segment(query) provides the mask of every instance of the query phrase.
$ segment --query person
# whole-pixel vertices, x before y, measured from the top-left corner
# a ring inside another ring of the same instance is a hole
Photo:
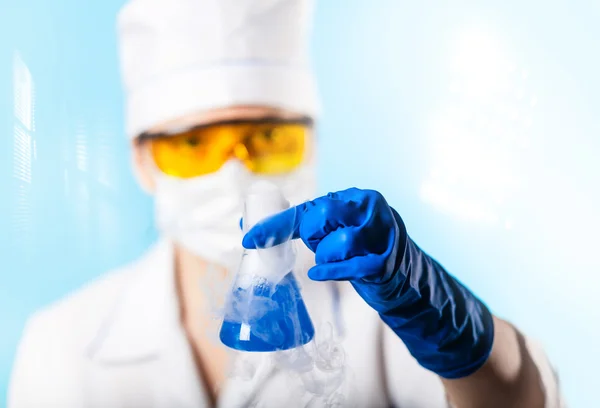
[[[313,5],[307,0],[131,0],[119,13],[120,54],[127,102],[127,133],[132,141],[132,162],[141,186],[154,196],[160,240],[141,259],[108,274],[33,316],[27,324],[18,351],[9,391],[9,408],[54,407],[243,407],[247,406],[468,407],[563,407],[556,375],[539,345],[490,312],[486,305],[411,240],[401,217],[378,192],[353,188],[316,198],[316,146],[312,128],[319,115],[316,85],[310,68],[308,40]],[[312,343],[285,353],[234,353],[214,339],[213,309],[221,304],[243,246],[249,250],[280,244],[290,238],[302,240],[296,272],[316,334]],[[281,188],[293,207],[262,221],[243,235],[239,226],[245,190],[256,180],[267,180]]]

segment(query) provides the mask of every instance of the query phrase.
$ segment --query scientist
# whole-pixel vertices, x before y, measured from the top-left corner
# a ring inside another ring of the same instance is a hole
[[[155,196],[156,222],[163,238],[142,258],[111,273],[33,316],[28,322],[17,355],[9,391],[9,408],[61,407],[141,408],[346,406],[365,407],[562,407],[557,379],[542,350],[508,323],[492,315],[487,306],[412,241],[400,216],[377,191],[351,189],[315,198],[316,145],[312,132],[318,109],[315,85],[308,61],[308,41],[312,9],[309,0],[132,0],[121,10],[118,21],[123,79],[127,104],[126,125],[132,144],[133,165],[142,187]],[[297,270],[305,302],[316,329],[315,348],[305,347],[308,364],[299,365],[300,353],[233,353],[214,339],[212,310],[227,290],[227,283],[242,248],[259,248],[291,237],[303,242],[303,270]],[[262,222],[243,235],[239,227],[245,189],[255,180],[269,180],[280,187],[294,207]]]

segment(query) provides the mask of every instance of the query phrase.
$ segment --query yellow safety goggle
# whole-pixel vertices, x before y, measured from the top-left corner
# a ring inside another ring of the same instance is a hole
[[[228,121],[198,126],[178,133],[147,133],[140,135],[140,140],[146,140],[150,143],[151,153],[158,168],[167,175],[183,178],[190,178],[215,172],[230,159],[237,158],[251,171],[258,174],[271,175],[283,174],[292,171],[302,163],[310,141],[309,137],[313,126],[312,120],[308,118],[291,120],[275,118],[263,119],[257,119]]]

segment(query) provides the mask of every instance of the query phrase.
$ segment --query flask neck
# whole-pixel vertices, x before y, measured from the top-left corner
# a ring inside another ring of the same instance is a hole
[[[287,242],[270,248],[245,250],[245,252],[240,269],[240,273],[262,277],[271,283],[276,284],[286,275],[294,270],[295,262],[295,252],[291,242]]]

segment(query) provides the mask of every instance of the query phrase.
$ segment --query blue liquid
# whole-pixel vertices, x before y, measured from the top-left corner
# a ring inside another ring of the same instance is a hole
[[[267,352],[291,349],[305,344],[311,341],[314,336],[314,328],[305,305],[302,299],[297,281],[292,273],[288,273],[275,287],[268,284],[254,285],[247,289],[237,288],[233,290],[230,300],[230,308],[224,319],[220,332],[220,339],[224,345],[237,350],[252,352]]]

